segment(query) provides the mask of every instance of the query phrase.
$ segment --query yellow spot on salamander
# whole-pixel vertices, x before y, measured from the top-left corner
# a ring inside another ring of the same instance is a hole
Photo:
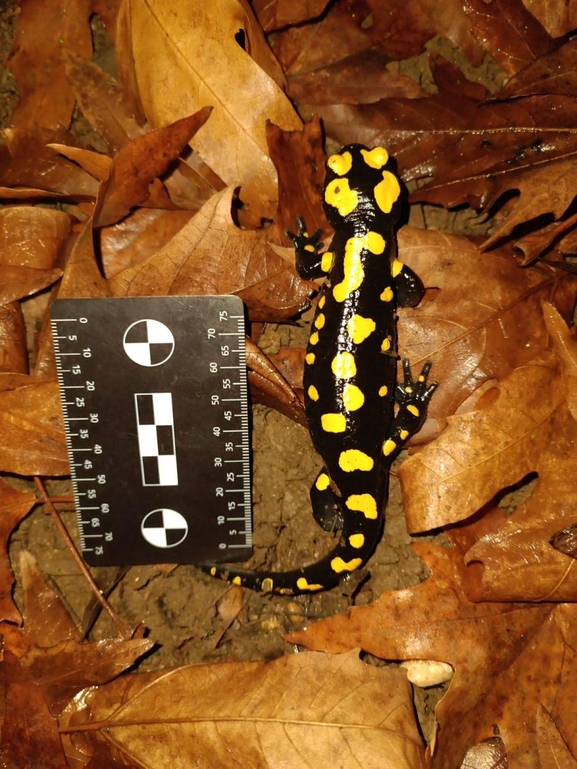
[[[322,296],[321,296],[318,302],[318,308],[321,309],[324,307],[326,300],[326,296],[324,295]]]
[[[316,488],[320,491],[324,491],[328,488],[330,484],[330,480],[329,476],[325,473],[320,473],[315,483]]]
[[[372,231],[369,231],[363,238],[364,241],[366,238],[366,247],[372,254],[379,255],[383,253],[386,246],[386,242],[380,233]]]
[[[407,406],[407,410],[417,418],[420,414],[419,409],[415,406],[411,404]]]
[[[376,326],[375,321],[357,314],[354,314],[349,320],[347,324],[347,330],[351,338],[355,344],[360,344],[375,330]]]
[[[360,388],[347,382],[343,390],[343,402],[344,406],[347,411],[353,411],[357,410],[363,406],[365,399],[364,395]]]
[[[403,441],[407,439],[409,436],[409,431],[405,430],[401,430],[399,434],[399,436]]]
[[[329,413],[321,415],[321,426],[325,432],[341,433],[346,431],[346,419],[344,415],[339,413]]]
[[[362,548],[365,542],[365,538],[362,533],[358,533],[349,536],[349,543],[353,548],[357,549]]]
[[[310,244],[308,244],[304,246],[304,250],[314,253],[316,252],[316,250],[314,246]]]
[[[367,165],[373,168],[380,169],[388,162],[389,155],[386,149],[378,145],[371,150],[362,149],[361,153]]]
[[[342,573],[343,571],[347,571],[351,572],[356,570],[362,565],[363,561],[361,558],[354,558],[347,562],[340,557],[332,558],[331,564],[331,568],[337,573]]]
[[[305,356],[305,360],[307,364],[311,365],[314,363],[315,359],[315,354],[311,352],[312,353],[307,353]]]
[[[383,180],[375,186],[374,191],[375,200],[380,209],[385,213],[390,213],[394,204],[398,200],[400,193],[400,185],[396,176],[388,171],[383,171]]]
[[[381,345],[381,350],[382,352],[386,352],[390,350],[391,346],[391,341],[389,337],[386,337],[383,341]]]
[[[402,262],[396,259],[395,259],[392,264],[391,270],[391,274],[393,278],[398,276],[402,270],[404,266]]]
[[[322,590],[324,586],[320,584],[309,583],[305,577],[301,577],[297,579],[296,586],[300,591],[308,590],[311,591],[315,591]]]
[[[390,302],[393,300],[394,296],[392,288],[388,285],[383,291],[380,296],[380,299],[384,302]]]
[[[337,353],[333,359],[331,367],[333,373],[337,379],[348,379],[353,377],[357,374],[357,370],[354,356],[348,351]]]
[[[357,449],[348,449],[340,453],[339,460],[339,465],[342,470],[346,472],[352,472],[357,470],[364,471],[369,471],[373,469],[374,465],[374,460],[367,454]]]
[[[345,503],[347,508],[353,511],[363,513],[366,518],[371,519],[376,519],[378,516],[376,501],[374,497],[367,493],[362,494],[352,494],[347,498]]]
[[[326,317],[323,313],[319,313],[315,319],[314,322],[314,326],[319,329],[322,329],[324,326],[326,321]]]
[[[341,154],[335,154],[330,156],[327,161],[327,165],[336,175],[342,176],[350,170],[352,166],[352,156],[350,152],[346,151]]]
[[[396,442],[391,439],[387,439],[383,444],[382,449],[384,456],[388,456],[394,452],[397,447]]]
[[[314,345],[318,344],[319,338],[319,333],[315,331],[310,335],[309,339],[309,343],[310,345]]]
[[[310,399],[314,401],[318,401],[319,399],[319,394],[317,389],[314,385],[310,385],[307,392]]]
[[[321,258],[321,270],[326,273],[330,271],[334,263],[335,259],[334,252],[326,251]]]
[[[338,178],[333,180],[326,185],[324,196],[326,203],[336,208],[342,217],[346,217],[355,210],[358,204],[358,191],[350,189],[349,183],[346,178]]]
[[[342,281],[334,287],[333,292],[336,301],[342,302],[361,286],[365,276],[361,255],[364,249],[375,255],[380,255],[385,249],[385,241],[379,233],[370,231],[361,237],[350,237],[345,244],[345,251],[343,265],[344,275]]]
[[[216,567],[211,567],[210,571],[210,575],[212,576],[216,576],[217,575],[217,571]]]
[[[235,585],[240,586],[242,583],[241,577],[239,576],[235,576],[232,580],[232,584]]]
[[[272,579],[268,577],[264,579],[263,578],[261,585],[261,591],[266,593],[271,592],[273,591],[274,585],[273,579]]]
[[[389,390],[387,386],[384,385],[380,387],[378,393],[379,396],[384,397],[388,394]]]

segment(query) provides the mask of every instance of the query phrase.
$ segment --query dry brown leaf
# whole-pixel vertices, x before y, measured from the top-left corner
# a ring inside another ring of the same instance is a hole
[[[293,769],[325,769],[328,761],[331,766],[358,766],[364,769],[416,769],[424,766],[421,740],[413,717],[410,687],[402,671],[366,666],[355,652],[344,655],[299,654],[286,656],[274,661],[197,665],[125,679],[86,693],[74,709],[69,708],[70,721],[62,726],[71,737],[85,733],[110,743],[124,756],[145,769],[174,767],[175,755],[183,767],[197,764],[216,769],[230,769],[231,761],[255,769],[289,766]]]
[[[50,0],[24,0],[20,5],[20,11],[13,50],[9,63],[17,81],[20,95],[20,100],[12,116],[12,125],[19,126],[39,125],[51,128],[69,125],[74,105],[74,96],[67,82],[62,54],[63,47],[73,50],[79,55],[89,59],[92,54],[92,42],[89,21],[89,0],[67,0],[64,4]]]
[[[20,614],[12,599],[11,594],[14,580],[7,551],[9,538],[13,530],[30,511],[36,502],[34,493],[17,491],[4,478],[0,478],[0,540],[2,544],[0,551],[0,621],[6,621],[20,624],[21,619]]]
[[[36,684],[30,670],[10,651],[4,650],[2,666],[3,678],[3,691],[6,701],[5,715],[2,727],[2,736],[0,744],[0,760],[3,766],[12,769],[69,769],[63,751],[56,721],[49,712],[42,689]]]
[[[552,339],[553,348],[561,362],[564,377],[568,407],[574,419],[577,419],[577,340],[555,307],[549,302],[543,302],[543,310],[546,327]]]
[[[229,189],[212,197],[195,217],[179,231],[165,247],[144,262],[117,275],[108,282],[111,290],[115,296],[131,296],[185,294],[237,294],[246,302],[253,320],[288,319],[305,306],[310,292],[310,284],[299,279],[295,270],[273,252],[268,243],[275,233],[273,227],[255,231],[242,230],[235,225],[230,215],[233,190]]]
[[[312,624],[307,630],[291,633],[286,640],[317,650],[340,652],[359,647],[383,659],[434,659],[449,662],[456,671],[449,690],[435,710],[439,727],[429,764],[432,769],[458,766],[469,748],[493,733],[493,726],[497,724],[512,766],[538,767],[537,718],[540,704],[548,709],[570,750],[577,750],[577,734],[574,728],[574,704],[577,693],[577,659],[572,651],[577,641],[577,604],[530,605],[519,603],[470,603],[463,590],[460,572],[460,555],[458,551],[420,543],[412,545],[432,571],[432,576],[416,587],[383,594],[377,601],[365,607],[354,607],[347,613]]]
[[[560,279],[547,267],[519,269],[509,249],[505,248],[483,254],[473,239],[404,226],[398,236],[400,258],[420,276],[428,291],[418,308],[400,310],[399,339],[400,355],[410,358],[414,370],[418,370],[425,360],[433,360],[432,376],[441,383],[428,411],[431,417],[443,417],[454,412],[483,382],[502,379],[516,367],[529,363],[538,351],[547,349],[549,337],[543,318],[541,300],[551,298],[564,317],[571,317],[577,285],[577,278],[568,274]]]
[[[112,158],[97,152],[83,148],[73,147],[56,143],[50,143],[47,146],[67,158],[78,164],[82,169],[86,171],[97,180],[101,182],[108,178],[112,164]]]
[[[52,284],[58,280],[62,274],[62,271],[58,269],[46,270],[33,269],[28,267],[6,266],[0,265],[0,305],[4,305],[32,295]]]
[[[117,222],[129,213],[132,208],[138,205],[151,205],[149,199],[153,190],[153,181],[163,188],[158,178],[165,173],[168,167],[180,154],[191,138],[208,119],[210,114],[210,108],[205,108],[192,115],[159,129],[151,131],[134,139],[119,150],[112,163],[109,176],[103,184],[97,202],[93,222],[94,227],[108,226]],[[162,208],[173,208],[172,203],[165,193]]]
[[[0,471],[22,475],[60,476],[69,474],[69,468],[58,386],[56,382],[39,382],[13,390],[0,392]]]
[[[80,631],[62,600],[48,581],[45,575],[41,572],[33,555],[28,550],[22,550],[20,554],[21,581],[24,594],[23,616],[26,634],[36,647],[48,648],[62,642],[79,638]]]
[[[33,268],[38,270],[54,268],[57,264],[58,256],[70,232],[70,218],[65,212],[34,206],[13,206],[0,209],[0,264]]]
[[[275,364],[251,339],[246,338],[246,351],[248,371],[248,377],[252,396],[258,402],[266,404],[295,421],[306,426],[307,422],[303,405],[299,398],[282,373]],[[304,359],[301,355],[300,362],[301,381],[304,363]]]
[[[207,164],[229,185],[242,185],[242,197],[253,209],[256,216],[272,217],[277,195],[275,171],[267,151],[264,121],[269,120],[287,130],[300,128],[300,120],[278,83],[282,83],[283,76],[247,3],[242,0],[218,0],[208,5],[200,0],[187,0],[176,5],[169,0],[153,3],[124,0],[119,22],[122,33],[118,45],[132,56],[121,53],[120,60],[124,83],[135,83],[148,121],[155,127],[166,125],[208,106],[214,109],[208,125],[196,134],[191,144]],[[245,49],[239,36],[242,32]]]
[[[88,298],[101,297],[109,295],[107,283],[100,271],[95,257],[91,219],[85,224],[72,249],[66,263],[63,276],[59,286],[58,298]]]
[[[117,152],[130,141],[143,133],[143,129],[132,114],[126,102],[126,98],[116,80],[92,62],[67,50],[64,54],[67,78],[83,114],[106,143],[111,152]]]
[[[98,183],[91,175],[50,148],[49,143],[77,146],[78,142],[64,130],[52,131],[33,125],[24,129],[10,128],[3,131],[5,142],[0,148],[0,184],[3,188],[0,192],[1,197],[19,199],[29,197],[69,198],[84,200],[94,200],[98,191]]]
[[[193,216],[193,212],[181,210],[171,211],[156,209],[138,208],[120,222],[109,228],[102,228],[99,233],[100,239],[100,250],[104,275],[109,279],[126,269],[136,266],[162,249]]]
[[[577,758],[571,754],[556,725],[545,707],[540,706],[537,715],[537,733],[540,763],[540,769],[577,769]]]
[[[11,303],[0,307],[0,372],[23,374],[28,374],[28,357],[26,339],[26,331],[20,303]]]

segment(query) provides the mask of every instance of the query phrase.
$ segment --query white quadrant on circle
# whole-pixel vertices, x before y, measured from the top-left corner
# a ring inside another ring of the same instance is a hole
[[[161,322],[153,319],[147,319],[143,321],[147,323],[148,331],[148,341],[155,343],[167,343],[174,344],[174,338],[169,328]]]

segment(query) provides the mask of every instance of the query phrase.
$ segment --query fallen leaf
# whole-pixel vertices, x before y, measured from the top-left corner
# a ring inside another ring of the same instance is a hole
[[[196,134],[190,145],[228,185],[242,185],[242,198],[262,217],[272,216],[277,196],[276,177],[266,146],[265,123],[267,119],[287,130],[300,128],[300,120],[280,86],[283,76],[247,3],[237,0],[219,0],[209,6],[197,0],[190,0],[175,7],[171,1],[136,3],[124,0],[118,27],[124,32],[118,43],[131,52],[132,59],[120,57],[123,82],[136,82],[141,102],[147,118],[154,128],[165,125],[208,106],[213,108],[210,124]],[[134,68],[135,77],[125,71]]]
[[[72,737],[85,733],[111,743],[123,756],[148,769],[174,765],[175,754],[182,766],[205,765],[215,769],[230,768],[231,753],[238,764],[257,769],[287,765],[294,769],[325,769],[328,756],[331,765],[383,769],[416,769],[423,766],[421,739],[413,719],[410,687],[401,671],[367,666],[353,653],[335,656],[311,654],[290,655],[271,662],[228,663],[192,666],[133,677],[90,691],[67,712],[71,719],[61,727]]]
[[[0,392],[0,471],[28,476],[55,476],[70,475],[58,386],[56,382],[39,382],[17,389]]]
[[[420,543],[412,546],[433,572],[431,577],[415,587],[383,594],[378,600],[366,607],[353,607],[346,613],[314,623],[306,630],[290,633],[286,640],[317,650],[335,653],[359,647],[383,659],[433,659],[446,661],[454,667],[455,673],[448,692],[436,708],[438,730],[429,761],[431,769],[459,765],[468,749],[493,733],[493,725],[497,725],[512,766],[538,767],[537,718],[540,703],[549,710],[570,750],[577,749],[577,735],[574,729],[574,703],[577,692],[577,661],[571,650],[577,641],[576,605],[572,604],[472,603],[467,599],[461,584],[459,551]]]
[[[74,105],[74,96],[67,82],[62,55],[63,47],[69,48],[85,58],[90,58],[92,54],[92,42],[89,23],[89,5],[87,0],[80,2],[67,2],[65,13],[59,2],[55,3],[50,0],[25,0],[21,3],[14,45],[9,64],[18,84],[20,100],[12,116],[12,126],[39,125],[50,128],[69,125]]]
[[[175,294],[238,294],[248,306],[251,319],[282,320],[292,316],[306,305],[311,285],[298,277],[295,270],[273,252],[267,241],[275,236],[272,227],[256,231],[242,230],[235,225],[230,215],[233,190],[228,189],[211,198],[195,216],[157,253],[139,265],[121,272],[108,282],[114,296],[170,295]]]
[[[161,176],[182,151],[190,139],[209,118],[210,108],[205,108],[197,113],[160,129],[154,130],[134,139],[119,150],[112,163],[108,179],[103,183],[97,202],[93,223],[94,228],[114,224],[127,215],[132,208],[138,205],[145,205],[151,194],[153,182]],[[169,208],[173,206],[167,197],[163,207]]]
[[[57,266],[57,259],[69,235],[71,220],[67,213],[53,209],[43,208],[39,206],[13,206],[0,209],[0,264],[23,267],[46,271]]]
[[[0,538],[2,545],[0,552],[0,622],[6,621],[20,624],[21,620],[20,614],[12,598],[12,591],[14,579],[8,555],[8,542],[12,532],[20,522],[30,511],[36,502],[36,496],[30,492],[21,492],[12,487],[4,478],[0,478]]]
[[[31,672],[12,652],[5,650],[3,655],[2,670],[4,679],[6,706],[0,745],[0,760],[3,766],[12,769],[68,769],[56,722],[48,710],[42,690],[34,681]]]

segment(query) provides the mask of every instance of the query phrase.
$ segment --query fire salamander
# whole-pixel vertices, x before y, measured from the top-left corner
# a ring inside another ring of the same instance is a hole
[[[426,363],[416,381],[412,379],[409,363],[403,359],[403,382],[396,383],[396,306],[416,306],[424,292],[420,279],[396,258],[394,230],[399,215],[401,188],[386,150],[380,146],[370,149],[352,143],[327,159],[323,204],[327,219],[336,232],[327,251],[320,253],[320,231],[310,236],[300,218],[298,236],[288,233],[295,243],[297,269],[302,278],[326,277],[319,298],[306,353],[304,379],[305,405],[313,444],[325,463],[310,491],[315,520],[326,530],[339,526],[341,536],[335,548],[319,562],[286,572],[256,572],[228,566],[204,565],[205,572],[256,590],[290,595],[326,589],[366,563],[380,539],[390,464],[409,437],[420,429],[437,383],[426,383],[431,363]]]

